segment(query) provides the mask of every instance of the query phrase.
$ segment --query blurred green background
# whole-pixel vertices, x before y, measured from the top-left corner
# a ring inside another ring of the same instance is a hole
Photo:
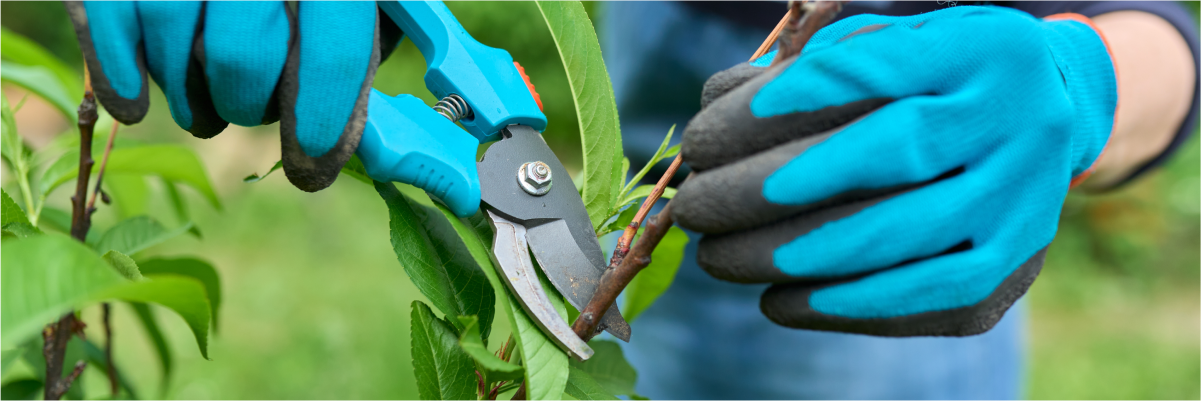
[[[203,240],[183,236],[148,252],[163,255],[202,255],[220,270],[225,291],[220,330],[211,341],[212,362],[201,359],[183,321],[162,312],[176,357],[176,372],[163,397],[193,399],[376,399],[416,397],[409,350],[409,304],[420,296],[399,266],[389,244],[386,208],[373,189],[354,180],[340,179],[330,189],[310,194],[294,189],[280,173],[252,185],[241,181],[248,173],[264,173],[279,157],[277,127],[232,127],[212,140],[196,139],[174,125],[160,92],[151,89],[152,107],[144,122],[121,130],[120,136],[151,142],[184,142],[198,151],[225,206],[219,212],[190,192],[192,216],[205,235]],[[1201,172],[1201,148],[1195,135],[1166,167],[1118,191],[1102,195],[1070,194],[1043,273],[1030,290],[1026,394],[1030,398],[1201,398]],[[449,3],[449,7],[472,34],[485,44],[509,50],[526,69],[541,94],[550,122],[545,136],[569,168],[578,169],[580,154],[576,121],[565,76],[553,44],[537,10],[530,3]],[[82,64],[73,31],[60,2],[0,2],[0,24],[37,41],[78,69]],[[145,335],[128,308],[120,304],[115,315],[116,359],[145,397],[157,394],[160,371]],[[388,94],[411,93],[433,103],[421,80],[425,61],[407,40],[379,70],[374,86]],[[17,114],[18,130],[37,148],[71,127],[50,106],[32,97]],[[90,395],[106,393],[103,376],[88,372],[83,382]],[[116,221],[110,208],[101,207],[95,223],[103,228]],[[149,210],[170,223],[167,205],[154,198]],[[24,95],[20,88],[4,85],[4,94],[14,106]],[[66,209],[68,189],[51,195],[51,204]],[[98,310],[87,310],[85,320],[97,322]],[[88,333],[103,338],[95,323]],[[5,190],[15,190],[6,173]]]

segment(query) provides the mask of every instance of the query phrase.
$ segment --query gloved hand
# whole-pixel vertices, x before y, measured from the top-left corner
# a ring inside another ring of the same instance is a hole
[[[298,2],[295,11],[282,2],[67,2],[97,97],[113,117],[124,124],[138,123],[149,109],[147,71],[165,93],[173,118],[180,127],[203,139],[219,134],[229,123],[252,126],[280,121],[283,164],[288,180],[301,189],[314,192],[332,184],[342,166],[357,149],[367,112],[368,96],[377,66],[399,42],[402,32],[370,2]]]
[[[775,283],[761,298],[761,311],[773,321],[789,327],[890,336],[979,334],[990,329],[1039,274],[1046,248],[1056,233],[1060,210],[1073,178],[1082,177],[1102,152],[1114,122],[1117,95],[1115,71],[1105,43],[1083,16],[1073,20],[1041,20],[1014,10],[990,7],[958,7],[910,17],[855,16],[819,30],[800,56],[767,69],[770,57],[718,73],[706,84],[705,105],[684,130],[682,156],[698,174],[682,184],[673,202],[673,217],[681,226],[706,234],[699,243],[698,262],[711,276],[743,283]]]

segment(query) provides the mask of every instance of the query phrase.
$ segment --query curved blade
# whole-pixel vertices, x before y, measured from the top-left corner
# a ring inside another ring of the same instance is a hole
[[[509,221],[521,224],[528,230],[527,237],[529,245],[547,277],[553,284],[577,310],[582,309],[591,299],[607,265],[581,198],[567,171],[536,130],[522,125],[510,125],[502,133],[505,138],[489,147],[481,161],[477,164],[481,183],[482,200],[488,211],[495,212]],[[531,195],[522,190],[517,180],[517,172],[522,164],[541,160],[551,168],[552,184],[549,192],[541,196]],[[602,318],[600,327],[626,342],[630,336],[630,328],[616,307],[611,307]]]
[[[554,308],[545,292],[529,257],[529,249],[526,242],[526,228],[518,224],[512,222],[488,210],[490,222],[495,231],[492,257],[505,279],[503,280],[516,297],[523,308],[534,320],[544,333],[548,333],[553,341],[568,354],[581,360],[586,360],[592,356],[593,351],[581,338],[576,335]]]

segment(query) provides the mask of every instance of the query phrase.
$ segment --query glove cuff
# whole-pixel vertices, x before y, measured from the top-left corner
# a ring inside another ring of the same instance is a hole
[[[1080,14],[1066,13],[1044,17],[1048,31],[1047,43],[1064,78],[1068,97],[1076,109],[1075,122],[1072,135],[1072,186],[1077,185],[1090,175],[1096,162],[1101,156],[1116,122],[1118,102],[1117,68],[1103,34],[1090,19]]]

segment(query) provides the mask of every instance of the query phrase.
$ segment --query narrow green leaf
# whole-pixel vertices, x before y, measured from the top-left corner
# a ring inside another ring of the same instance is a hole
[[[572,365],[569,369],[569,377],[564,392],[574,398],[580,400],[616,400],[619,399],[608,392],[592,377],[586,372]]]
[[[168,387],[173,367],[173,356],[167,340],[159,326],[153,311],[148,304],[139,302],[129,302],[151,342],[155,350],[159,360],[162,377],[160,385],[160,390],[165,391]]]
[[[674,280],[680,264],[683,260],[685,247],[689,241],[687,234],[680,228],[672,226],[659,244],[653,251],[651,257],[651,263],[638,274],[634,278],[625,290],[625,302],[622,311],[628,321],[633,321],[661,295],[665,292]]]
[[[179,224],[188,224],[191,220],[186,200],[179,191],[175,183],[165,179],[162,179],[165,192]],[[187,231],[198,239],[203,237],[198,227],[193,224]]]
[[[622,395],[633,395],[637,374],[633,367],[626,361],[620,345],[613,341],[601,340],[594,340],[588,343],[594,350],[594,356],[586,361],[571,361],[571,367],[584,371],[609,394]]]
[[[488,333],[495,310],[495,301],[484,273],[471,254],[458,239],[458,234],[442,215],[431,206],[423,205],[414,199],[426,195],[418,192],[411,196],[400,193],[393,184],[375,182],[375,188],[388,206],[390,218],[391,242],[399,262],[418,289],[446,316],[478,315],[483,326],[480,331]]]
[[[271,174],[282,167],[282,161],[277,161],[267,172],[260,176],[256,173],[253,173],[247,176],[243,180],[243,182],[248,183],[252,183],[260,181],[264,179]]]
[[[414,372],[420,397],[429,400],[463,400],[476,398],[477,381],[472,357],[459,346],[459,339],[445,322],[435,317],[430,308],[420,301],[413,301],[411,320],[411,343]]]
[[[669,156],[668,147],[674,131],[675,125],[672,125],[659,147],[649,160],[643,167],[629,182],[620,192],[624,195],[629,193],[634,186],[638,184],[647,173],[660,161],[664,158]],[[678,147],[673,148],[678,152]],[[670,156],[674,156],[673,152]]]
[[[25,237],[41,233],[41,231],[31,225],[27,218],[25,211],[10,198],[6,192],[0,189],[0,227],[14,234],[18,237]]]
[[[3,60],[0,64],[0,69],[3,73],[0,77],[3,81],[20,86],[39,96],[55,107],[69,120],[73,123],[78,119],[74,109],[78,107],[78,102],[59,81],[51,69],[41,66],[34,66]]]
[[[191,277],[169,274],[162,274],[142,280],[108,288],[91,298],[96,301],[107,299],[119,299],[127,301],[156,303],[172,309],[186,322],[196,339],[201,355],[208,360],[207,343],[211,308],[203,283]]]
[[[95,253],[84,245],[64,235],[50,234],[21,239],[4,241],[0,248],[0,313],[0,347],[10,348],[39,332],[42,326],[55,319],[75,306],[95,297],[98,293],[126,281]]]
[[[154,145],[134,146],[114,149],[110,154],[105,173],[123,173],[158,176],[171,181],[185,184],[199,191],[217,209],[221,208],[220,202],[209,181],[203,164],[194,151],[184,146],[175,144],[158,144]],[[68,151],[46,170],[42,178],[43,193],[49,193],[59,186],[74,179],[78,173],[78,152]]]
[[[164,228],[159,222],[148,216],[138,216],[121,221],[108,230],[99,238],[94,247],[98,253],[104,253],[112,250],[116,250],[127,255],[133,254],[186,232],[191,226],[190,222],[181,227],[171,230]]]
[[[582,197],[594,228],[598,227],[609,217],[612,206],[619,198],[619,191],[613,184],[621,172],[622,148],[619,121],[611,83],[601,55],[601,51],[594,28],[582,4],[577,1],[536,1],[537,5],[554,40],[568,78],[579,123],[583,155],[582,188]]]
[[[149,190],[144,176],[133,174],[114,174],[106,173],[103,180],[103,185],[113,201],[113,205],[121,218],[128,218],[146,213],[148,200]]]
[[[210,303],[213,329],[214,333],[218,331],[219,312],[222,301],[222,287],[219,278],[219,274],[211,264],[202,260],[191,258],[176,258],[170,259],[157,258],[143,261],[138,264],[142,274],[149,276],[164,274],[173,274],[191,277],[201,282],[205,289],[206,296]]]
[[[509,380],[518,380],[524,376],[524,369],[520,366],[505,361],[489,351],[482,341],[479,329],[478,316],[457,316],[464,329],[460,338],[460,347],[474,359],[478,370],[483,373],[488,383]]]
[[[130,258],[126,255],[115,250],[110,250],[102,256],[105,261],[120,274],[127,279],[132,280],[143,280],[142,274],[139,270],[137,264]]]
[[[49,69],[64,88],[71,99],[81,99],[83,94],[82,81],[82,74],[68,65],[39,44],[25,37],[6,28],[0,27],[0,54],[5,59],[30,66],[40,66]]]
[[[43,382],[38,379],[28,378],[11,381],[0,386],[0,398],[7,400],[34,400],[39,399],[42,393]]]
[[[636,208],[641,207],[641,199],[646,198],[653,190],[655,185],[646,184],[635,188],[619,203],[622,205],[630,204]],[[675,188],[665,187],[664,192],[660,195],[660,199],[669,199],[673,198],[677,191]]]
[[[610,233],[623,230],[631,223],[639,208],[638,205],[630,205],[621,211],[616,217],[612,219],[605,225],[601,229],[597,230],[597,236],[600,237]]]

